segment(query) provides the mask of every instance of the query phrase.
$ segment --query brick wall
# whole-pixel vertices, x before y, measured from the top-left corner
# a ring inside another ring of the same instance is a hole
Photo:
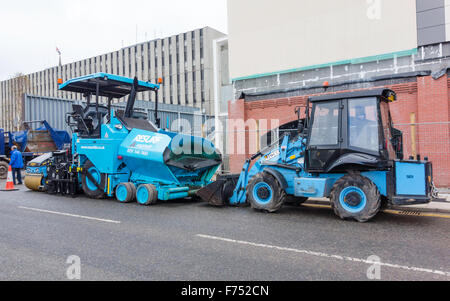
[[[429,77],[418,77],[416,82],[386,86],[397,93],[398,101],[391,104],[391,111],[392,117],[398,129],[404,132],[404,144],[405,158],[414,155],[420,154],[422,158],[427,157],[433,162],[435,184],[440,187],[450,187],[450,80],[446,75],[437,80]],[[246,121],[252,119],[258,120],[265,119],[280,119],[280,125],[296,120],[295,107],[306,103],[307,98],[312,95],[297,97],[273,99],[249,102],[242,100],[233,101],[229,103],[229,119],[242,119]],[[239,173],[246,158],[251,156],[246,145],[244,154],[238,155],[230,151],[230,170],[234,173]],[[228,132],[236,146],[237,141],[232,129],[228,128]],[[248,144],[248,133],[246,133],[246,144]]]

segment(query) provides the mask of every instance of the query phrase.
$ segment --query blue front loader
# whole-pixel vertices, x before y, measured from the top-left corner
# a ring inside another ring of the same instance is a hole
[[[254,209],[270,212],[276,212],[286,203],[302,204],[310,198],[330,198],[332,206],[336,214],[343,219],[352,219],[362,222],[370,221],[379,211],[383,202],[393,205],[427,204],[437,195],[433,182],[432,165],[428,158],[403,160],[402,139],[401,132],[393,128],[388,103],[396,100],[395,92],[387,89],[374,89],[350,93],[341,93],[310,98],[305,108],[305,119],[300,119],[300,107],[297,110],[299,118],[296,122],[297,129],[291,131],[272,145],[245,162],[241,174],[219,176],[218,180],[198,192],[201,198],[215,206],[230,205],[251,205]]]

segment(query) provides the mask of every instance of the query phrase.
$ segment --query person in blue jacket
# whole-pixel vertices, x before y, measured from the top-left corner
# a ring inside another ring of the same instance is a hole
[[[14,185],[22,185],[21,169],[25,166],[24,165],[22,155],[20,151],[19,151],[15,145],[11,149],[11,154],[10,165],[12,169],[13,179]],[[18,184],[16,184],[16,178],[18,182]]]

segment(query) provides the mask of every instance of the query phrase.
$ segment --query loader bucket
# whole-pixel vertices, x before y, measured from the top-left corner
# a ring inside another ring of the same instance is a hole
[[[218,177],[216,181],[197,191],[197,196],[201,198],[204,201],[214,206],[219,206],[217,207],[228,205],[229,201],[233,194],[234,189],[235,189],[240,175],[223,175]]]

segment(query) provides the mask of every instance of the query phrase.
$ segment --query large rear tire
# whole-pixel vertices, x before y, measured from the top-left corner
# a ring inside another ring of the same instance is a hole
[[[7,177],[7,176],[9,165],[7,162],[1,161],[0,162],[0,179],[6,179]]]
[[[106,180],[106,176],[99,171],[90,160],[87,160],[83,166],[82,183],[83,192],[89,197],[93,199],[101,199],[105,197],[105,193],[104,191]],[[99,189],[94,183],[90,181],[86,173],[90,173],[91,175],[96,181],[102,189]]]
[[[258,174],[254,176],[247,188],[247,198],[249,201],[252,208],[256,210],[259,210],[271,213],[275,213],[281,208],[284,203],[286,198],[286,194],[284,190],[281,186],[279,182],[270,174],[266,172]]]
[[[331,194],[331,201],[333,209],[336,215],[343,219],[353,219],[359,222],[367,222],[376,216],[380,210],[381,206],[381,197],[377,187],[371,180],[358,174],[350,174],[338,180],[333,187]]]

